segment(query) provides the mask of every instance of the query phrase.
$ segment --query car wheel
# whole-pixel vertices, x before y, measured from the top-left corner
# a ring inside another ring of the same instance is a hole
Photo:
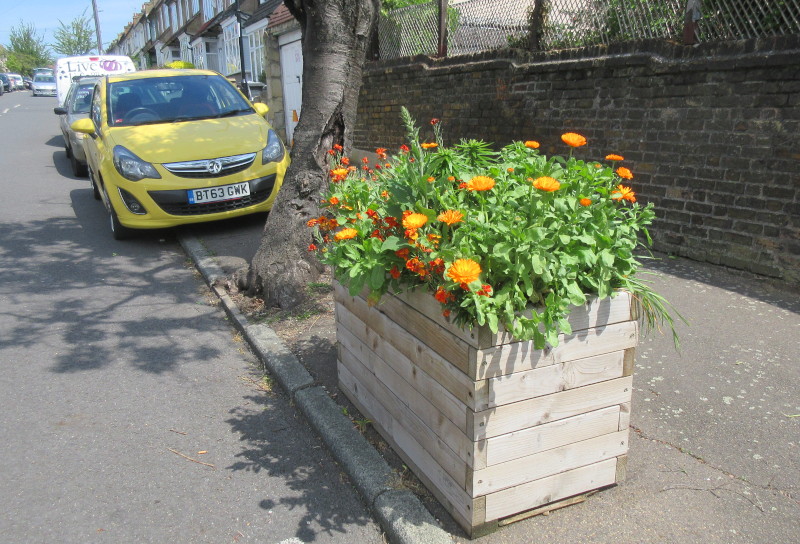
[[[87,173],[87,167],[83,164],[75,157],[74,153],[70,152],[70,161],[72,172],[75,177],[86,177]]]
[[[116,240],[125,240],[131,238],[134,232],[133,230],[126,227],[121,224],[113,207],[109,201],[109,209],[110,225],[113,237]]]
[[[87,171],[90,181],[93,194],[95,200],[101,200],[100,192],[96,182],[94,176],[91,171],[89,171],[87,166]]]
[[[70,146],[65,144],[65,149],[66,155],[69,159],[72,155],[72,152]]]

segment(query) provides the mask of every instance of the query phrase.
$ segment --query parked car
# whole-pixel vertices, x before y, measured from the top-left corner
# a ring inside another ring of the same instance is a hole
[[[143,71],[105,76],[95,85],[89,117],[72,123],[72,130],[90,135],[84,142],[89,173],[95,197],[102,200],[109,213],[112,233],[116,239],[127,238],[136,229],[161,228],[223,219],[271,210],[290,160],[283,143],[264,117],[269,110],[265,104],[251,104],[233,84],[217,73],[205,70],[175,69]]]
[[[64,106],[54,107],[54,113],[59,115],[59,123],[63,138],[67,157],[69,158],[73,174],[77,177],[84,177],[88,174],[83,140],[87,135],[72,130],[71,126],[74,121],[88,117],[90,109],[93,89],[95,85],[100,78],[96,77],[77,78],[71,86],[65,98]]]
[[[26,76],[23,76],[23,80],[24,88],[29,89],[31,89],[32,84],[33,80],[30,78]]]
[[[32,96],[56,96],[56,81],[54,75],[35,75],[31,87],[31,92]]]
[[[6,73],[0,73],[0,95],[11,91],[11,82]]]
[[[8,76],[11,81],[13,86],[13,90],[24,90],[24,84],[22,76],[18,74],[10,73],[9,72]]]

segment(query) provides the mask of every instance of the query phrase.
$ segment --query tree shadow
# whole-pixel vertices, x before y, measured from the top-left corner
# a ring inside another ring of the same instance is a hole
[[[7,324],[0,333],[0,344],[8,343],[18,349],[34,349],[45,338],[55,336],[60,343],[51,371],[57,373],[72,373],[99,370],[115,364],[124,364],[143,372],[155,374],[177,371],[179,362],[188,358],[211,362],[221,354],[220,347],[208,341],[196,341],[200,332],[218,325],[219,311],[198,292],[187,288],[183,256],[173,236],[162,231],[144,232],[136,239],[123,243],[112,240],[105,211],[93,198],[91,188],[73,190],[70,194],[75,216],[16,222],[0,234],[0,279],[7,301],[0,310],[0,319]],[[144,319],[137,307],[146,307],[148,316]],[[108,236],[97,236],[98,229]]]
[[[285,417],[302,418],[295,410],[291,416],[281,416],[289,402],[283,393],[265,393],[246,397],[246,405],[231,410],[231,418],[227,420],[233,432],[241,437],[243,448],[236,456],[238,461],[225,468],[232,471],[264,472],[270,477],[282,478],[294,495],[277,498],[265,498],[258,505],[268,512],[278,506],[291,510],[302,509],[306,512],[299,521],[295,536],[303,542],[312,542],[316,540],[319,532],[345,534],[352,530],[353,525],[366,526],[375,523],[364,505],[353,494],[341,495],[342,485],[349,487],[347,477],[327,455],[320,461],[319,449],[326,449],[321,440],[312,432],[297,432],[298,427],[307,426],[303,421],[288,421]]]

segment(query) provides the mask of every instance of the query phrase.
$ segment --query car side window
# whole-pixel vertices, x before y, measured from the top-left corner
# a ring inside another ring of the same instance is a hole
[[[101,129],[102,123],[101,108],[101,104],[99,88],[99,83],[94,89],[91,105],[91,111],[90,115],[93,122],[95,126],[95,130],[99,133]]]

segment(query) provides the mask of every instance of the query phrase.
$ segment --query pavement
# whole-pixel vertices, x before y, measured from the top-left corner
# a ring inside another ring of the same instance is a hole
[[[585,502],[501,527],[498,531],[477,539],[485,544],[562,543],[797,543],[800,535],[800,293],[775,281],[685,259],[664,257],[645,261],[644,269],[657,291],[666,297],[689,323],[678,325],[682,348],[676,351],[670,335],[653,332],[643,338],[637,351],[627,481],[589,497]],[[249,323],[223,289],[214,288],[228,314],[270,374],[274,376],[329,448],[392,543],[401,544],[454,543],[470,540],[431,496],[397,486],[397,469],[386,460],[392,453],[380,452],[367,441],[343,412],[346,399],[338,393],[335,378],[335,328],[332,320],[315,321],[299,353],[293,353],[266,323]],[[250,261],[260,242],[265,217],[259,216],[234,221],[196,226],[181,232],[180,242],[210,286]]]

